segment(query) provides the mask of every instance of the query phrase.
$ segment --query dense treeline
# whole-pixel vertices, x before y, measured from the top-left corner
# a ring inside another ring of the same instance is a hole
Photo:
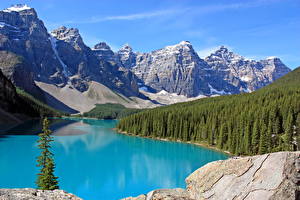
[[[177,140],[190,141],[204,143],[218,147],[220,149],[225,150],[237,155],[251,155],[284,150],[300,150],[300,68],[297,69],[268,86],[250,94],[244,94],[209,98],[157,108],[129,116],[120,120],[117,128],[122,131],[142,136],[167,138]]]
[[[58,116],[67,115],[67,114],[60,111],[56,110],[49,106],[43,103],[21,89],[20,88],[16,88],[16,90],[22,105],[22,111],[29,116],[33,117],[37,117],[42,118],[46,116]]]
[[[83,113],[83,114],[79,116],[87,117],[91,117],[101,119],[117,119],[131,115],[142,111],[142,109],[127,108],[124,106],[120,104],[106,103],[108,104],[96,104],[96,107],[91,110],[91,111]]]

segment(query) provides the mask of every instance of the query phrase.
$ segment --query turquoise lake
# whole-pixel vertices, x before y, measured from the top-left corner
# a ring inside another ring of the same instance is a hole
[[[59,178],[59,182],[60,188],[88,200],[111,200],[118,199],[129,196],[136,196],[143,193],[146,193],[154,189],[165,188],[185,187],[185,178],[195,170],[209,162],[222,159],[226,159],[227,155],[212,150],[189,144],[161,141],[129,136],[116,133],[113,129],[118,121],[114,120],[97,120],[89,119],[65,120],[51,120],[51,130],[53,131],[54,139],[52,146],[52,150],[55,155],[56,169],[55,173]],[[0,188],[14,188],[35,187],[35,181],[38,170],[36,166],[36,158],[39,154],[36,144],[37,137],[36,135],[40,130],[40,121],[31,121],[12,129],[7,132],[8,135],[0,136]]]

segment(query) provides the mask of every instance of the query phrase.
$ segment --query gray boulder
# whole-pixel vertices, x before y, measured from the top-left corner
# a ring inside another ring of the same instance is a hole
[[[28,188],[23,188],[25,189],[0,189],[0,200],[82,200],[82,199],[72,194],[66,192],[62,190],[40,190]]]

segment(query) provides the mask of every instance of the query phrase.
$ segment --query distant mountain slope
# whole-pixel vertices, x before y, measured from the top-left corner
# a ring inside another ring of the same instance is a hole
[[[300,68],[297,68],[272,84],[257,91],[249,94],[243,94],[202,99],[186,103],[174,104],[174,105],[153,109],[130,116],[119,121],[118,128],[119,130],[143,136],[158,137],[205,143],[211,145],[238,155],[260,154],[275,151],[300,149]]]

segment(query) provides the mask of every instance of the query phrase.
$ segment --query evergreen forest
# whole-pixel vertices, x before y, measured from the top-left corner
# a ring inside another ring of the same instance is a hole
[[[117,127],[119,131],[125,132],[141,136],[157,138],[166,138],[172,140],[188,141],[205,144],[212,146],[224,151],[227,151],[235,155],[252,155],[268,153],[268,152],[300,150],[300,68],[298,68],[271,84],[252,93],[248,93],[208,98],[156,108],[125,117],[120,120]]]

